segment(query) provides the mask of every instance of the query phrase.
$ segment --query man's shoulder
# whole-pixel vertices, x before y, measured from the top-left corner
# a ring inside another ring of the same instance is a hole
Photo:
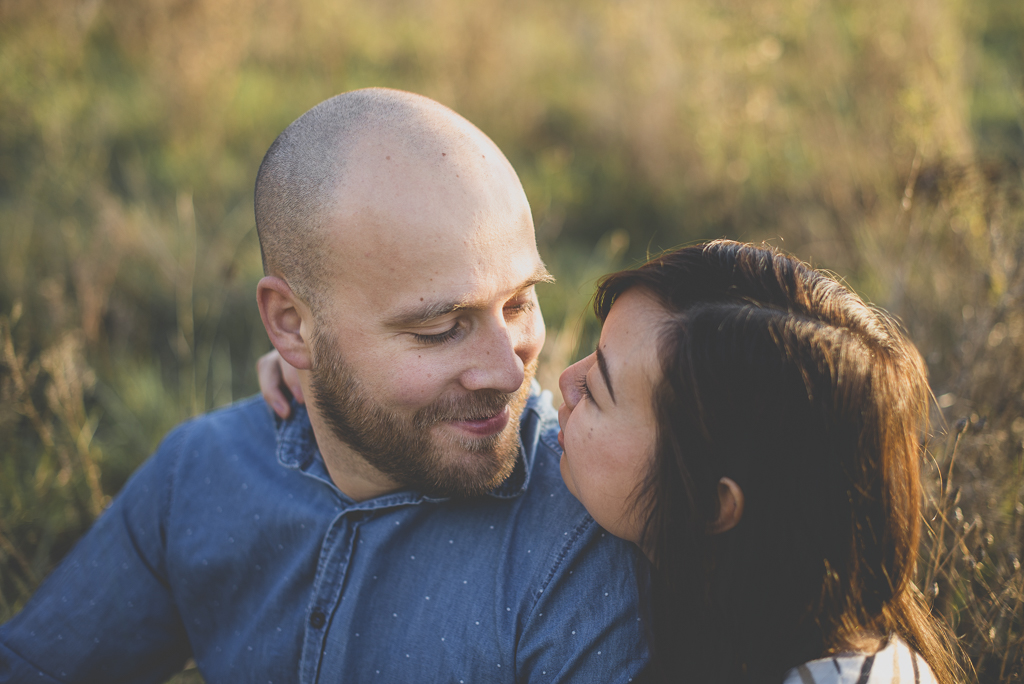
[[[255,469],[272,469],[276,463],[277,441],[273,414],[260,395],[244,399],[184,421],[170,431],[162,441],[149,464],[150,468],[165,472],[178,484],[194,478],[238,477],[243,471]]]
[[[170,432],[151,459],[137,471],[122,494],[129,508],[147,507],[150,493],[160,493],[159,505],[168,562],[185,578],[182,570],[203,553],[212,564],[212,538],[227,539],[240,562],[268,533],[296,515],[305,515],[327,504],[333,512],[332,496],[319,481],[305,477],[279,460],[276,419],[261,397],[252,397],[195,417],[179,425]]]
[[[275,420],[272,412],[261,396],[256,395],[213,410],[186,420],[171,430],[166,439],[198,446],[225,448],[234,445],[251,447],[256,446],[274,450],[275,445]]]

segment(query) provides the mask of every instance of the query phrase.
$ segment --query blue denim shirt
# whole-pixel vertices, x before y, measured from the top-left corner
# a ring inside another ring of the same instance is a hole
[[[319,453],[305,410],[296,406],[291,420],[277,421],[261,398],[249,399],[178,426],[132,478],[114,502],[15,618],[0,627],[0,682],[161,682],[193,656],[206,681],[282,684],[290,682],[628,682],[643,668],[647,655],[637,608],[634,547],[604,532],[566,490],[559,475],[556,419],[548,394],[535,388],[521,421],[522,454],[510,479],[488,495],[468,500],[433,499],[406,489],[356,504],[332,483]]]

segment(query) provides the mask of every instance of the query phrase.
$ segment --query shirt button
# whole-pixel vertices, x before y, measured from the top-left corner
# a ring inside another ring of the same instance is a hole
[[[323,627],[325,623],[325,614],[319,609],[314,609],[310,616],[309,623],[315,629],[319,629]]]

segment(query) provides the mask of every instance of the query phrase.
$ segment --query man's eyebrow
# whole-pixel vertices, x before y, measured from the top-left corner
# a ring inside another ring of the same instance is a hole
[[[608,370],[606,359],[599,346],[596,350],[596,354],[599,370],[603,378],[613,403],[616,403],[613,388]]]
[[[520,290],[524,290],[534,285],[541,283],[554,283],[556,279],[548,271],[543,263],[539,263],[533,274],[531,276],[520,288]]]
[[[448,300],[444,301],[426,302],[418,306],[399,312],[384,322],[385,326],[397,328],[422,324],[462,309],[472,308],[472,303],[462,300],[454,301]],[[520,285],[516,292],[521,292],[541,282],[555,282],[554,278],[541,262],[529,278]]]
[[[386,326],[395,328],[423,324],[440,317],[468,307],[463,301],[439,301],[437,302],[427,302],[419,306],[402,311],[384,321]]]

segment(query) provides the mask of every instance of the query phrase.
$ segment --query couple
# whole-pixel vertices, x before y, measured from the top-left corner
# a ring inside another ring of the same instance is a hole
[[[832,281],[782,255],[728,242],[678,251],[603,281],[596,303],[605,325],[597,351],[562,374],[563,407],[558,415],[531,381],[545,333],[533,288],[550,278],[537,253],[528,204],[513,169],[489,139],[452,111],[417,95],[376,89],[344,94],[320,104],[291,125],[269,149],[256,182],[256,216],[266,272],[256,295],[265,327],[281,358],[297,371],[297,401],[273,414],[262,399],[250,399],[186,423],[172,432],[18,616],[0,628],[0,682],[160,681],[193,657],[207,681],[555,682],[700,681],[909,681],[950,680],[949,658],[911,586],[918,530],[917,440],[928,392],[919,356],[888,320]]]
[[[823,274],[775,251],[724,241],[667,252],[638,268],[606,276],[598,286],[594,308],[604,324],[597,351],[562,372],[559,443],[564,449],[559,465],[566,486],[604,529],[640,548],[652,564],[640,587],[650,603],[653,681],[822,683],[852,682],[950,682],[955,668],[943,630],[933,621],[913,586],[919,516],[917,469],[928,391],[920,357],[890,319]],[[302,397],[298,374],[273,351],[260,360],[261,386],[268,401],[287,414],[280,385]]]

